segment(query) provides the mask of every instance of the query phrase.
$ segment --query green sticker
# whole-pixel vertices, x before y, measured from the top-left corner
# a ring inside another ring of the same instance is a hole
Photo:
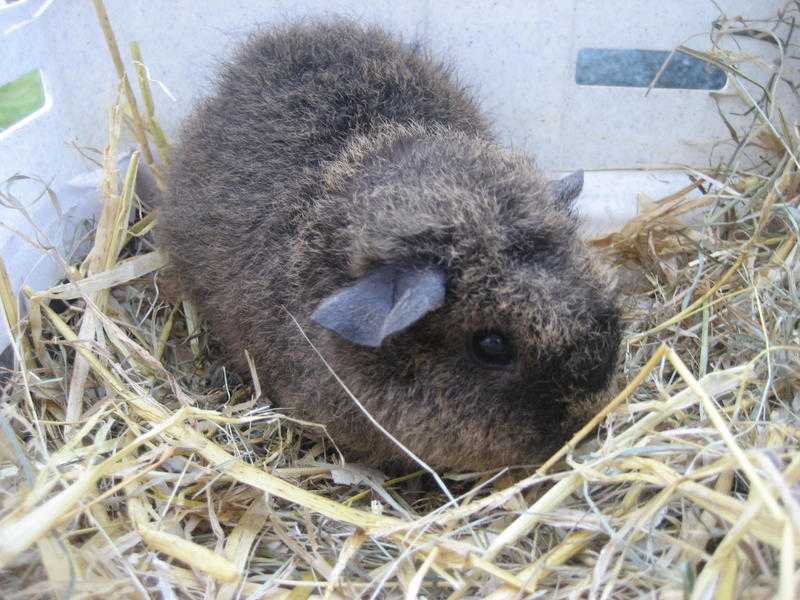
[[[37,69],[26,74],[10,82],[0,86],[0,132],[21,121],[43,107],[45,103],[45,93],[42,79],[41,71]]]

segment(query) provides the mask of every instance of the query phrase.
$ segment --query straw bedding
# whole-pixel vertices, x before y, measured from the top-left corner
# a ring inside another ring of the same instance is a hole
[[[169,304],[163,297],[162,259],[150,235],[155,215],[134,192],[139,165],[155,174],[169,156],[169,143],[158,125],[139,48],[133,47],[140,101],[134,106],[132,87],[121,86],[120,102],[109,110],[108,143],[103,154],[103,204],[87,258],[68,267],[65,283],[40,293],[24,290],[25,318],[1,268],[0,295],[14,343],[14,367],[3,375],[0,426],[0,593],[6,599],[48,597],[301,598],[797,598],[800,573],[799,322],[800,136],[789,115],[797,113],[795,22],[800,12],[794,2],[771,21],[720,18],[711,29],[716,48],[703,56],[728,71],[738,103],[735,110],[719,110],[731,136],[719,144],[705,172],[687,169],[687,189],[666,199],[644,199],[641,215],[614,234],[592,242],[627,274],[626,338],[617,394],[576,437],[543,465],[488,473],[440,474],[455,499],[451,502],[422,471],[393,480],[342,460],[323,430],[270,406],[256,379],[239,379],[215,360],[214,346],[188,303]],[[139,144],[126,172],[118,172],[116,158],[129,130]],[[113,54],[120,55],[100,0],[94,2]],[[738,40],[756,41],[764,56],[740,50]],[[702,210],[701,225],[687,229],[684,216]]]

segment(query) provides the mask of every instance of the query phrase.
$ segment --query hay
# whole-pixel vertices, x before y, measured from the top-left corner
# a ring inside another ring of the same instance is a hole
[[[262,398],[258,381],[242,381],[213,361],[213,346],[188,303],[170,307],[159,294],[161,258],[149,235],[154,216],[133,193],[140,153],[152,164],[151,140],[164,163],[169,149],[157,123],[139,48],[133,47],[145,113],[128,103],[113,106],[104,163],[103,206],[89,257],[68,269],[68,282],[38,294],[26,289],[27,317],[22,319],[4,267],[0,271],[0,297],[14,342],[15,364],[4,383],[0,427],[0,593],[7,599],[47,597],[282,598],[682,598],[796,598],[800,549],[800,496],[798,320],[800,149],[797,124],[787,122],[776,92],[789,88],[788,102],[797,102],[786,61],[797,51],[790,37],[799,11],[793,4],[772,21],[719,20],[714,27],[715,50],[703,56],[728,70],[748,108],[746,128],[721,111],[732,135],[724,160],[704,173],[687,170],[694,183],[681,193],[654,203],[621,231],[594,243],[629,272],[630,294],[621,392],[562,450],[536,470],[442,475],[456,495],[455,502],[421,485],[421,471],[392,481],[342,461],[319,427],[293,420]],[[115,159],[126,122],[142,145],[124,174],[117,173]],[[778,62],[731,49],[722,42],[757,37],[777,48]],[[703,227],[689,231],[681,217],[701,207],[705,212]],[[115,58],[120,57],[109,26],[104,28]],[[745,72],[754,65],[763,78]]]

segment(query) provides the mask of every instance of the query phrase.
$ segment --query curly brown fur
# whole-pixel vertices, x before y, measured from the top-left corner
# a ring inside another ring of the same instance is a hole
[[[159,221],[159,235],[183,290],[195,302],[234,362],[243,368],[245,348],[255,359],[262,385],[279,405],[297,410],[300,416],[325,424],[332,437],[352,458],[378,465],[407,462],[405,455],[368,422],[319,359],[288,314],[294,315],[336,372],[376,419],[414,453],[439,468],[474,469],[530,462],[548,454],[584,423],[586,409],[608,386],[620,339],[616,299],[609,277],[576,238],[576,215],[556,198],[531,160],[496,146],[473,101],[442,66],[377,29],[340,21],[275,28],[253,36],[222,73],[215,92],[189,119],[175,152],[168,193]],[[447,274],[445,304],[375,348],[353,343],[310,320],[319,303],[382,265],[433,267]],[[469,343],[478,331],[500,331],[514,343],[514,362],[502,368],[490,368],[475,359]]]

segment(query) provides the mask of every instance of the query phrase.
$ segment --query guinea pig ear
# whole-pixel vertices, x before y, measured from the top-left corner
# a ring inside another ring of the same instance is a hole
[[[584,182],[584,171],[580,170],[566,176],[562,179],[550,182],[551,191],[557,200],[564,205],[569,205],[576,199],[582,190]]]
[[[370,347],[379,347],[385,338],[406,329],[427,314],[444,304],[446,280],[444,270],[436,268],[412,268],[393,266],[382,266],[376,268],[350,286],[333,293],[322,302],[311,316],[313,321],[354,343]]]

